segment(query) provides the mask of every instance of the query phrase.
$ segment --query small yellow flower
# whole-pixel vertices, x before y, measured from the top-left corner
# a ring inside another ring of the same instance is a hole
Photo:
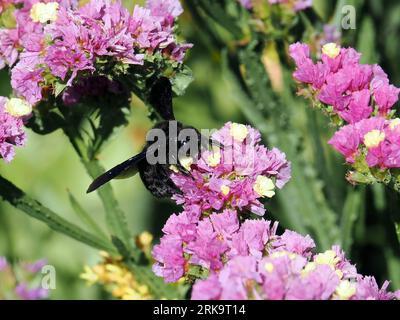
[[[283,250],[282,251],[278,251],[274,252],[269,256],[272,258],[278,258],[287,256],[288,257],[293,260],[295,257],[296,259],[296,254],[294,254],[294,253]]]
[[[343,273],[340,269],[336,269],[335,272],[336,274],[339,278],[340,279],[344,278],[343,277]]]
[[[364,142],[366,146],[368,149],[376,147],[378,147],[381,142],[385,140],[385,134],[383,131],[377,130],[373,130],[364,135]]]
[[[256,181],[253,187],[253,190],[261,197],[265,197],[272,198],[275,194],[275,186],[273,180],[265,176],[260,175],[256,177]]]
[[[86,280],[89,285],[92,285],[96,283],[99,279],[98,275],[88,266],[84,266],[84,271],[80,276],[81,279]]]
[[[389,127],[392,131],[393,130],[400,125],[400,118],[397,118],[393,119],[390,121]]]
[[[316,255],[314,260],[316,264],[324,265],[328,265],[332,267],[334,269],[336,265],[340,260],[336,255],[336,253],[332,250],[328,250],[323,253]]]
[[[274,269],[274,265],[272,263],[268,262],[269,263],[266,263],[264,267],[267,272],[272,273]]]
[[[144,231],[138,236],[137,241],[139,245],[141,248],[150,246],[153,240],[153,235],[150,233],[146,231]]]
[[[207,164],[211,167],[215,167],[220,164],[221,159],[221,155],[220,150],[221,149],[217,148],[207,157]]]
[[[33,22],[47,23],[47,22],[56,20],[58,15],[59,4],[56,2],[42,3],[40,2],[33,5],[30,11],[30,16]]]
[[[354,284],[347,280],[342,280],[336,289],[335,294],[336,292],[337,297],[342,300],[349,300],[356,292],[356,288]]]
[[[326,43],[322,48],[322,53],[333,59],[337,57],[340,53],[341,48],[335,43]]]
[[[232,123],[230,129],[230,134],[235,140],[239,142],[243,142],[246,138],[249,132],[246,126],[242,124]]]
[[[169,168],[169,169],[175,173],[179,173],[179,172],[178,168],[174,165],[170,165]]]
[[[191,170],[191,166],[193,163],[193,158],[189,157],[183,157],[179,159],[179,161],[183,168],[184,168],[189,171]]]
[[[27,102],[27,101],[17,98],[10,98],[12,99],[8,99],[5,105],[5,108],[6,112],[15,117],[20,117],[28,115],[32,112],[32,105]]]
[[[230,190],[230,188],[228,186],[224,185],[222,185],[221,188],[220,188],[223,195],[226,196],[229,194]]]
[[[304,276],[313,271],[316,269],[316,263],[314,262],[308,262],[305,266],[303,270],[302,271],[302,275]]]

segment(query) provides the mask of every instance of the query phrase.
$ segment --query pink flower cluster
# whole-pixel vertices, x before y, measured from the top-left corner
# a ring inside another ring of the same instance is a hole
[[[5,108],[7,100],[8,99],[4,97],[0,97],[0,157],[4,159],[6,162],[10,162],[14,158],[15,152],[15,146],[24,146],[26,140],[26,136],[24,130],[24,124],[23,117],[17,117],[9,113]]]
[[[12,86],[17,95],[23,97],[33,105],[42,99],[43,86],[51,86],[56,82],[65,83],[70,87],[77,75],[84,76],[93,74],[97,69],[99,63],[120,63],[130,65],[142,65],[148,56],[159,54],[172,61],[182,62],[185,52],[192,45],[188,44],[178,44],[175,33],[174,23],[177,16],[183,12],[179,0],[162,1],[158,0],[148,0],[146,7],[135,6],[133,14],[123,7],[120,1],[102,0],[91,1],[82,7],[78,7],[77,1],[71,0],[44,1],[34,0],[17,0],[13,2],[20,4],[14,13],[16,21],[16,27],[11,29],[0,29],[0,66],[9,65],[12,69]]]
[[[260,133],[251,127],[229,122],[211,136],[213,140],[222,145],[223,149],[215,148],[211,150],[204,151],[198,161],[190,166],[190,175],[178,173],[172,174],[171,178],[177,186],[181,189],[182,193],[174,196],[178,204],[182,204],[189,215],[195,219],[199,219],[201,213],[208,212],[222,211],[226,208],[236,209],[240,211],[247,210],[259,215],[264,215],[265,211],[260,199],[264,197],[271,198],[275,193],[275,186],[280,189],[290,180],[291,168],[284,153],[275,148],[270,150],[260,144],[261,138]]]
[[[319,254],[314,254],[315,242],[308,236],[303,236],[293,231],[287,230],[280,236],[276,234],[278,224],[265,220],[247,220],[240,222],[236,211],[227,209],[222,213],[215,213],[196,222],[191,221],[186,212],[170,217],[163,229],[165,235],[161,240],[161,244],[154,247],[153,256],[156,261],[153,269],[156,274],[163,277],[167,282],[176,282],[182,277],[198,279],[194,285],[191,299],[235,300],[254,299],[281,300],[286,299],[316,300],[339,299],[378,299],[386,300],[400,297],[400,292],[395,293],[387,292],[388,282],[386,282],[380,290],[373,277],[365,277],[357,273],[356,267],[347,260],[343,252],[338,246]]]
[[[400,299],[400,291],[394,293],[387,291],[389,283],[386,281],[380,289],[374,277],[358,275],[355,268],[345,257],[339,247],[333,247],[332,249],[308,258],[295,252],[287,251],[277,251],[269,253],[261,259],[251,256],[237,256],[227,262],[223,269],[219,272],[213,272],[206,280],[198,280],[193,287],[192,299],[197,300],[315,300],[391,300]],[[295,240],[302,236],[297,235]]]
[[[176,282],[182,278],[194,284],[191,299],[314,299],[318,300],[337,299],[391,299],[400,298],[400,292],[392,293],[387,291],[388,281],[380,289],[373,277],[365,277],[357,273],[356,267],[347,260],[343,251],[337,245],[320,254],[314,253],[315,244],[311,236],[303,236],[291,230],[285,230],[282,235],[277,234],[278,223],[262,219],[250,219],[249,210],[263,216],[265,210],[258,198],[262,195],[269,197],[274,195],[274,186],[283,187],[290,177],[290,165],[283,154],[277,150],[269,150],[259,144],[261,135],[251,127],[228,122],[224,127],[213,134],[212,139],[220,143],[223,149],[203,151],[196,163],[181,161],[191,174],[173,173],[172,178],[182,192],[173,197],[184,209],[182,213],[171,215],[162,230],[164,234],[158,245],[154,246],[152,253],[154,260],[153,271],[167,282]]]
[[[394,118],[394,111],[391,110],[399,98],[400,89],[390,84],[387,74],[377,65],[367,65],[359,63],[361,54],[351,48],[341,48],[333,43],[326,44],[322,49],[322,59],[316,63],[311,60],[309,45],[297,43],[290,46],[290,54],[296,64],[296,70],[293,75],[295,79],[305,85],[300,91],[300,93],[313,99],[314,103],[332,115],[337,116],[349,124],[339,128],[329,143],[346,158],[346,162],[359,168],[364,166],[383,170],[400,167],[400,119]]]
[[[312,0],[268,0],[269,5],[270,4],[283,4],[291,6],[295,12],[304,10],[312,6]],[[247,9],[251,9],[253,6],[253,1],[251,0],[239,0],[240,3]]]
[[[8,299],[29,300],[39,300],[48,298],[49,294],[48,290],[41,287],[40,277],[42,268],[47,264],[47,260],[43,259],[32,263],[25,262],[13,268],[8,262],[6,258],[0,256],[0,300],[3,299],[10,300]]]
[[[385,117],[399,98],[400,89],[390,84],[388,77],[381,67],[377,65],[360,64],[360,60],[361,54],[352,48],[341,48],[333,43],[326,44],[322,49],[321,61],[314,63],[311,58],[310,53],[310,49],[307,44],[295,43],[290,46],[290,55],[296,63],[296,70],[293,75],[296,80],[306,85],[312,96],[321,103],[333,107],[332,111],[345,121],[349,123],[355,123],[363,119],[367,119],[375,113]]]
[[[355,163],[356,159],[365,154],[365,160],[369,167],[377,167],[381,169],[394,168],[400,168],[400,123],[399,119],[393,119],[389,120],[382,117],[370,117],[372,118],[362,120],[354,124],[347,125],[338,130],[329,142],[335,149],[345,156],[347,162],[352,164]]]
[[[187,263],[203,267],[209,270],[219,270],[223,265],[224,259],[242,252],[251,253],[260,256],[263,247],[275,233],[275,227],[270,227],[268,221],[263,225],[248,221],[239,228],[238,214],[244,215],[252,212],[261,216],[266,212],[260,198],[272,198],[275,194],[275,187],[282,188],[290,179],[290,164],[286,159],[285,154],[277,149],[269,150],[260,144],[261,137],[259,132],[249,126],[229,122],[220,129],[212,134],[212,139],[222,145],[223,149],[218,148],[203,151],[199,159],[188,167],[190,174],[174,173],[170,176],[182,192],[173,196],[177,203],[183,205],[184,210],[181,214],[171,216],[163,230],[165,234],[160,244],[154,248],[153,255],[158,262],[154,268],[155,272],[169,281],[175,281],[184,275]],[[185,255],[190,255],[190,259],[186,262]]]

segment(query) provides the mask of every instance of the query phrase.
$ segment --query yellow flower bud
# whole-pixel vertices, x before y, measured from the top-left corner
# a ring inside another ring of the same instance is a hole
[[[34,22],[46,23],[50,21],[55,21],[57,18],[59,6],[60,5],[56,2],[42,3],[40,2],[33,5],[30,11],[30,16],[33,22]]]
[[[393,130],[400,125],[400,118],[397,118],[393,119],[390,121],[389,127],[392,131]]]
[[[356,288],[354,284],[347,280],[342,280],[336,289],[335,293],[339,299],[344,300],[349,300],[356,292]]]
[[[340,53],[341,48],[335,43],[326,43],[322,48],[322,53],[333,59],[337,57]]]
[[[253,187],[253,189],[259,196],[264,197],[272,198],[275,194],[275,190],[274,192],[275,187],[274,182],[269,178],[265,176],[260,175],[256,177],[256,181]]]
[[[246,138],[249,132],[246,126],[242,124],[232,123],[230,129],[230,134],[235,140],[239,142],[243,142]]]
[[[229,194],[230,190],[231,189],[227,186],[223,185],[221,187],[221,191],[224,196],[227,196]]]
[[[184,168],[189,171],[191,170],[191,166],[193,163],[193,158],[189,157],[183,157],[179,159],[179,161],[183,168]]]
[[[274,265],[273,264],[269,262],[270,263],[266,263],[264,267],[267,272],[272,273],[274,269]]]
[[[322,264],[331,266],[333,269],[339,261],[340,260],[336,255],[336,253],[332,250],[328,250],[323,253],[316,255],[314,260],[316,264],[318,264],[322,265]]]
[[[211,154],[207,157],[207,161],[206,161],[209,166],[214,167],[215,167],[220,164],[221,158],[221,156],[219,148],[215,149],[217,150],[213,150],[212,154]]]
[[[377,130],[373,130],[364,135],[364,142],[365,146],[369,149],[370,148],[378,147],[381,142],[385,140],[385,134],[383,131]]]
[[[170,165],[169,168],[169,169],[175,173],[179,173],[179,172],[178,168],[174,165]]]
[[[12,99],[8,99],[5,105],[5,111],[11,115],[15,117],[20,117],[28,115],[32,112],[32,105],[30,105],[27,101],[17,98],[10,98]]]

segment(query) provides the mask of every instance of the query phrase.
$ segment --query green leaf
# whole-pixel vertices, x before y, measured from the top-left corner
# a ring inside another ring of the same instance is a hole
[[[357,220],[361,212],[363,203],[363,192],[357,189],[349,188],[343,209],[343,212],[341,218],[341,242],[343,250],[347,252],[350,248],[352,244],[353,236],[353,230],[354,224]]]
[[[5,27],[7,29],[13,29],[15,28],[17,24],[14,14],[15,8],[14,6],[11,6],[1,13],[0,18],[0,25]]]
[[[362,53],[361,63],[367,63],[371,64],[377,62],[376,43],[375,24],[370,16],[365,16],[362,21],[359,33],[358,32],[357,46],[357,50]]]
[[[116,252],[112,244],[94,235],[67,221],[49,209],[43,206],[42,204],[26,195],[24,192],[7,180],[0,176],[0,197],[18,209],[30,216],[45,223],[52,229],[68,236],[76,240],[86,244],[92,247],[110,252]]]
[[[399,223],[395,223],[395,225],[396,233],[400,244],[400,225]]]
[[[87,211],[83,209],[83,208],[79,203],[75,197],[68,191],[70,203],[74,211],[81,220],[84,223],[90,228],[92,232],[93,232],[101,238],[107,241],[107,237],[108,238],[106,234],[93,219]]]
[[[55,83],[54,93],[55,97],[57,97],[67,88],[67,84],[62,83],[58,82]]]
[[[51,107],[46,103],[39,103],[33,110],[33,116],[28,120],[27,127],[28,127],[38,134],[43,135],[49,134],[57,130],[62,127],[65,123],[64,119],[57,109]]]
[[[184,66],[182,70],[175,75],[175,77],[171,78],[171,82],[173,91],[177,96],[180,96],[184,94],[187,88],[193,80],[194,80],[192,71],[189,67],[185,66]]]

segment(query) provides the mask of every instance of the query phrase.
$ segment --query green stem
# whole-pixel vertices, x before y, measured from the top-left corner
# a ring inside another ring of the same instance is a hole
[[[71,223],[61,217],[51,210],[43,206],[41,203],[25,194],[25,193],[9,181],[0,176],[0,197],[11,204],[11,205],[32,217],[45,223],[52,229],[56,231],[64,234],[72,238],[88,245],[92,247],[114,253],[116,252],[115,248],[111,244]]]
[[[100,188],[97,192],[102,202],[106,215],[106,221],[112,236],[115,236],[121,239],[128,248],[131,247],[131,238],[126,217],[122,210],[121,210],[113,192],[112,188],[110,184],[106,184]],[[89,175],[94,179],[103,173],[104,173],[104,170],[97,159],[89,160],[82,158],[80,158]]]
[[[111,237],[117,237],[123,242],[126,247],[130,248],[132,244],[131,237],[125,215],[121,209],[114,195],[112,188],[110,184],[106,184],[96,191],[102,202],[105,211],[107,224]],[[100,164],[98,160],[93,158],[89,153],[87,147],[76,128],[72,126],[64,128],[65,135],[66,134],[90,177],[94,179],[103,174],[105,170]]]

